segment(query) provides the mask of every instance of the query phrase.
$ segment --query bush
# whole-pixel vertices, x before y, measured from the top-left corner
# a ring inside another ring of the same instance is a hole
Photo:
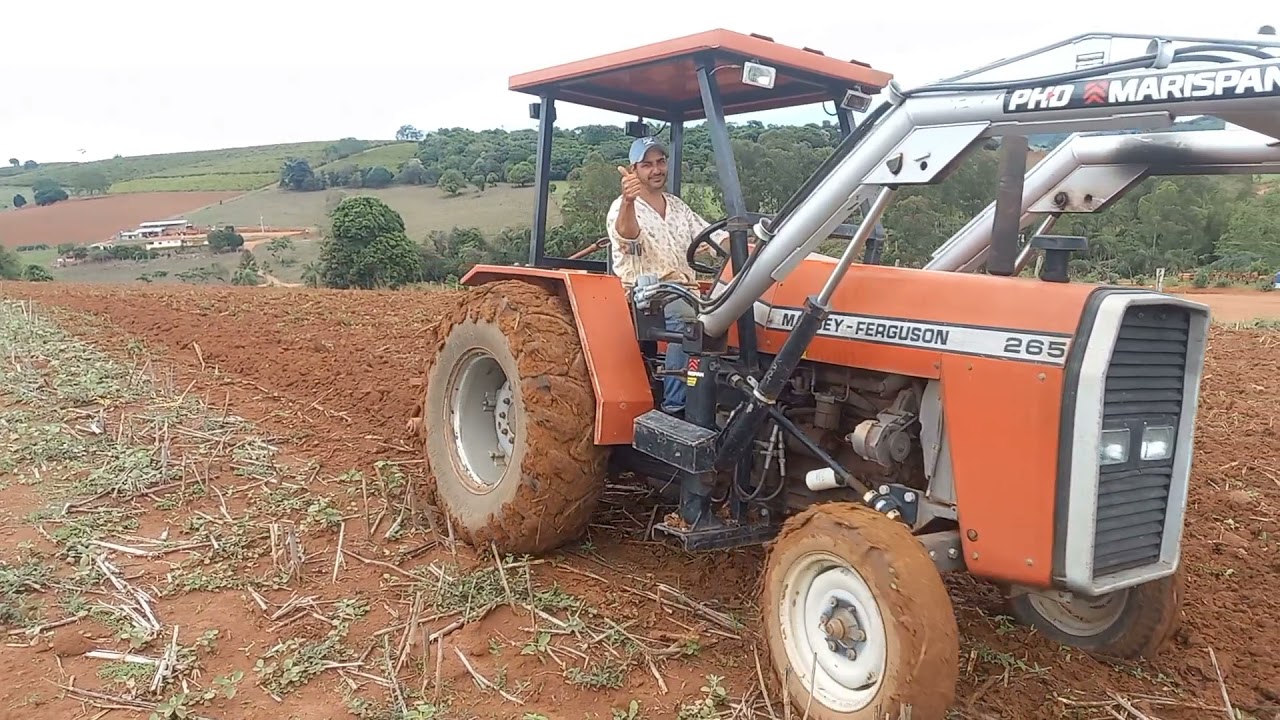
[[[1194,276],[1192,283],[1195,288],[1207,288],[1210,282],[1210,276],[1207,270],[1203,269],[1199,269]]]
[[[42,265],[31,264],[26,266],[22,273],[22,279],[33,282],[48,282],[54,279],[50,271]]]

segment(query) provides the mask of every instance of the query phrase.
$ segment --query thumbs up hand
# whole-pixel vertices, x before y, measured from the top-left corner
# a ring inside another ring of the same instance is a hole
[[[643,188],[641,182],[634,172],[627,168],[622,166],[618,166],[618,171],[622,177],[621,184],[621,192],[624,202],[631,203],[640,196]]]

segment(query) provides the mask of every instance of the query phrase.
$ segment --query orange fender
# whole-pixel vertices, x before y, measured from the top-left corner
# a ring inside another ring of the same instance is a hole
[[[491,265],[475,265],[461,280],[463,285],[476,286],[495,281],[526,278],[552,281],[563,286],[573,311],[594,391],[596,408],[593,439],[597,445],[631,445],[635,418],[655,408],[653,397],[624,288],[616,276],[571,270]]]

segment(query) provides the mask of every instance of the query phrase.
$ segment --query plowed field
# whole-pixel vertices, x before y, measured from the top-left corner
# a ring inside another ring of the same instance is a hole
[[[7,541],[0,555],[0,621],[13,629],[0,654],[0,717],[97,717],[100,706],[133,706],[103,717],[146,717],[159,697],[216,718],[774,718],[785,717],[776,682],[761,683],[756,661],[758,549],[691,555],[645,540],[656,502],[626,484],[611,485],[586,539],[538,560],[500,558],[453,543],[435,514],[406,511],[422,464],[406,443],[405,423],[420,389],[411,385],[432,350],[432,325],[462,301],[458,293],[352,293],[276,288],[132,288],[8,283],[0,294],[35,306],[0,305],[0,454],[0,525]],[[962,576],[947,579],[961,627],[961,682],[951,718],[1102,718],[1182,720],[1225,717],[1224,691],[1241,719],[1280,720],[1280,332],[1217,329],[1211,339],[1184,553],[1187,579],[1182,630],[1155,660],[1108,664],[1054,644],[1005,619],[997,590]],[[129,651],[143,658],[120,662],[94,650]],[[695,704],[709,698],[712,708],[699,715]]]
[[[117,194],[91,198],[76,198],[41,207],[31,206],[15,211],[0,213],[0,241],[6,248],[45,243],[52,247],[64,243],[87,244],[106,240],[119,231],[131,229],[142,222],[166,219],[194,211],[244,194],[240,192],[156,192]]]

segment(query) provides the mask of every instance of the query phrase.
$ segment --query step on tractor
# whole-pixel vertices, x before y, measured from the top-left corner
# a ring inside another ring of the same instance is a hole
[[[460,307],[437,326],[439,348],[429,361],[414,427],[423,443],[432,498],[461,538],[479,548],[534,554],[550,551],[584,532],[609,475],[627,475],[670,490],[672,510],[652,532],[715,565],[717,550],[764,544],[758,630],[777,683],[814,720],[941,719],[953,701],[959,661],[958,629],[942,574],[964,571],[1003,590],[1012,615],[1053,640],[1105,656],[1131,658],[1153,654],[1176,627],[1181,596],[1179,564],[1198,398],[1210,320],[1207,306],[1149,289],[1071,282],[1067,264],[1088,238],[1047,234],[1061,214],[1100,211],[1145,177],[1164,174],[1277,172],[1280,167],[1280,44],[1263,37],[1236,40],[1109,34],[1078,37],[932,84],[906,89],[885,72],[758,36],[717,30],[515,76],[509,88],[536,96],[529,113],[538,123],[535,213],[528,264],[475,266],[461,282],[472,287]],[[725,208],[688,246],[687,261],[705,277],[700,291],[646,277],[625,288],[606,259],[548,256],[546,223],[557,102],[625,113],[628,133],[641,138],[658,122],[670,153],[668,190],[680,194],[685,122],[706,122]],[[842,140],[778,212],[762,215],[746,211],[726,116],[827,101],[835,105]],[[941,183],[969,151],[997,142],[1001,160],[994,202],[939,248],[923,269],[880,264],[881,216],[900,187]],[[662,411],[663,351],[675,342],[688,353],[686,409],[677,416]],[[684,333],[665,330],[663,305],[678,298],[691,305],[697,318]],[[1018,64],[1071,55],[1061,73],[1009,79]],[[1028,173],[1029,136],[1072,133]],[[1214,116],[1239,129],[1165,133],[1178,118]],[[844,244],[837,257],[816,251],[834,239]],[[1126,41],[1138,49],[1111,60]]]

